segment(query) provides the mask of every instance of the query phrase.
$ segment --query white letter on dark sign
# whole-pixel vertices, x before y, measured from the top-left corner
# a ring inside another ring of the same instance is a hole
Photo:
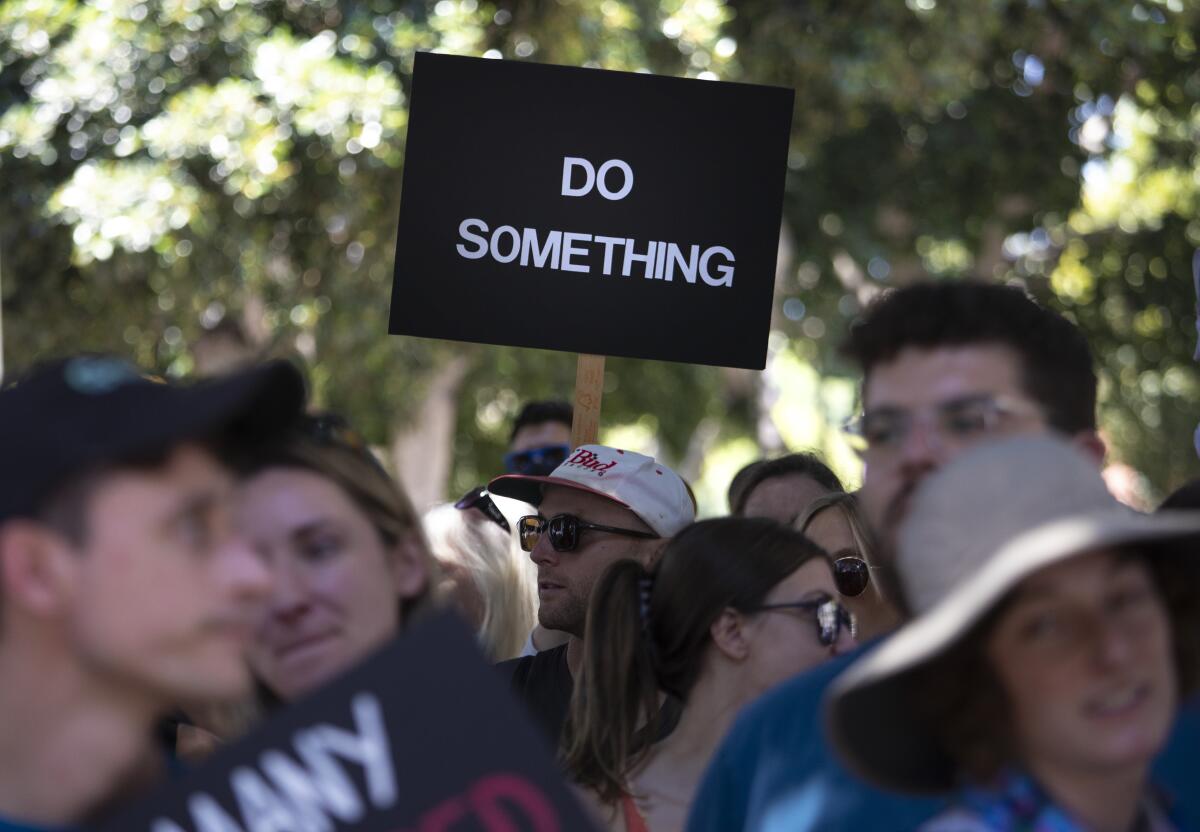
[[[590,192],[594,185],[596,173],[591,164],[585,159],[577,157],[564,157],[561,195],[574,197],[583,196]],[[572,172],[575,167],[582,167],[585,172],[585,184],[580,188],[571,188],[571,181],[573,177]]]
[[[360,693],[352,701],[352,711],[354,715],[357,733],[351,733],[332,726],[322,726],[313,730],[321,732],[320,738],[326,748],[344,758],[359,763],[366,773],[367,791],[373,805],[378,809],[388,808],[397,800],[397,789],[386,727],[384,723],[382,709],[376,697],[367,693]]]
[[[596,187],[604,198],[614,201],[622,199],[629,194],[633,186],[634,179],[632,169],[627,163],[621,160],[613,159],[602,164],[596,174]],[[620,190],[615,192],[608,190],[606,183],[606,174],[614,167],[622,171],[624,175],[624,184]]]
[[[486,255],[488,247],[486,238],[472,233],[470,229],[476,227],[485,234],[488,230],[487,224],[481,220],[468,218],[463,220],[459,227],[459,235],[466,241],[476,244],[478,248],[470,252],[462,243],[455,245],[460,256],[469,259],[479,259]]]
[[[728,248],[721,246],[714,246],[705,250],[700,260],[700,274],[705,283],[711,286],[732,286],[734,274],[734,255]],[[709,261],[715,254],[723,254],[730,263],[717,265],[716,270],[722,277],[718,278],[712,278],[709,268]]]
[[[273,789],[267,784],[259,773],[250,768],[239,767],[231,774],[231,787],[248,832],[308,832],[309,826],[295,816],[289,807]]]

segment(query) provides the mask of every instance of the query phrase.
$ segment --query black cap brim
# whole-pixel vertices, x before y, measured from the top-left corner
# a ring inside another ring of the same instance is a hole
[[[274,361],[186,387],[162,386],[164,396],[153,396],[153,390],[141,391],[147,400],[147,422],[128,435],[128,453],[165,447],[192,439],[226,438],[238,441],[255,441],[283,431],[297,420],[304,407],[306,392],[303,377],[293,365],[284,361]]]
[[[26,478],[23,489],[0,488],[0,518],[33,514],[43,499],[73,475],[98,466],[125,462],[142,456],[163,453],[179,443],[190,441],[252,443],[284,431],[302,415],[307,394],[303,378],[296,368],[285,361],[275,361],[188,386],[145,381],[120,387],[104,396],[104,405],[90,403],[86,397],[43,413],[41,435],[57,438],[58,454],[47,454],[43,445],[35,441],[15,452],[19,469],[39,471],[36,477]]]

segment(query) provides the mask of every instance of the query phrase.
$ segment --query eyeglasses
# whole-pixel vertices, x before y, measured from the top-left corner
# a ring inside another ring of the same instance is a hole
[[[527,552],[532,552],[542,533],[548,533],[551,545],[556,552],[574,551],[579,545],[580,533],[585,530],[596,531],[646,539],[655,539],[659,536],[652,533],[589,523],[571,514],[558,514],[548,520],[538,516],[531,515],[520,518],[517,525],[518,538],[522,549]]]
[[[866,460],[881,463],[897,455],[918,425],[924,430],[928,442],[939,447],[964,445],[996,432],[1007,421],[1018,418],[1030,418],[1042,415],[1040,409],[1030,403],[1009,397],[985,395],[963,397],[944,402],[929,410],[914,412],[892,407],[884,407],[865,413],[843,425],[850,444]]]
[[[853,637],[857,635],[856,621],[850,611],[835,600],[826,597],[818,600],[767,604],[744,610],[748,613],[766,612],[795,609],[804,612],[814,612],[819,644],[827,647],[835,644],[844,628]]]
[[[569,444],[559,444],[530,449],[506,454],[504,458],[505,469],[509,473],[536,476],[544,476],[549,474],[556,468],[565,461],[570,451]]]
[[[870,573],[868,564],[858,557],[846,556],[837,559],[833,565],[833,572],[836,586],[841,595],[847,597],[853,597],[863,594],[869,582]]]
[[[505,533],[511,533],[511,528],[506,518],[492,499],[485,486],[478,486],[470,491],[454,504],[455,508],[461,510],[475,509],[504,529]]]

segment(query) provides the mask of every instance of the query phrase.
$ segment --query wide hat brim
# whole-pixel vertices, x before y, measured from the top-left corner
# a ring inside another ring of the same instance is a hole
[[[959,641],[1009,592],[1025,578],[1043,568],[1093,550],[1137,544],[1156,547],[1174,541],[1200,544],[1200,512],[1166,512],[1146,516],[1123,507],[1116,507],[1046,523],[1017,536],[995,553],[986,564],[928,610],[893,634],[835,680],[825,699],[825,723],[830,739],[848,765],[863,778],[885,788],[916,793],[938,793],[956,787],[955,765],[939,744],[934,727],[923,717],[913,676]]]

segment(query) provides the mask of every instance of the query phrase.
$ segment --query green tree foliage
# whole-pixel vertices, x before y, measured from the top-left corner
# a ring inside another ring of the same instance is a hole
[[[497,0],[320,0],[12,0],[0,6],[0,235],[6,362],[16,367],[46,354],[84,348],[117,350],[171,373],[190,371],[199,337],[223,319],[237,320],[267,350],[301,355],[309,364],[317,402],[349,411],[372,441],[384,444],[415,414],[430,380],[452,355],[470,359],[458,411],[455,490],[495,471],[509,420],[523,398],[569,395],[575,374],[571,355],[386,337],[386,323],[413,54],[420,49],[784,85],[797,89],[784,213],[791,259],[778,286],[773,355],[814,365],[828,376],[852,376],[833,351],[848,321],[876,290],[930,275],[1015,280],[1075,317],[1088,332],[1103,365],[1105,423],[1117,455],[1147,473],[1159,494],[1198,472],[1189,441],[1200,391],[1191,355],[1190,249],[1200,244],[1197,214],[1200,71],[1195,50],[1200,8],[1178,0],[1118,4],[1100,0],[909,0],[905,3],[678,0]],[[746,377],[710,368],[613,359],[606,381],[605,420],[640,425],[676,461],[695,451],[697,435],[755,436],[766,401]],[[836,418],[850,405],[840,403],[778,420]]]

